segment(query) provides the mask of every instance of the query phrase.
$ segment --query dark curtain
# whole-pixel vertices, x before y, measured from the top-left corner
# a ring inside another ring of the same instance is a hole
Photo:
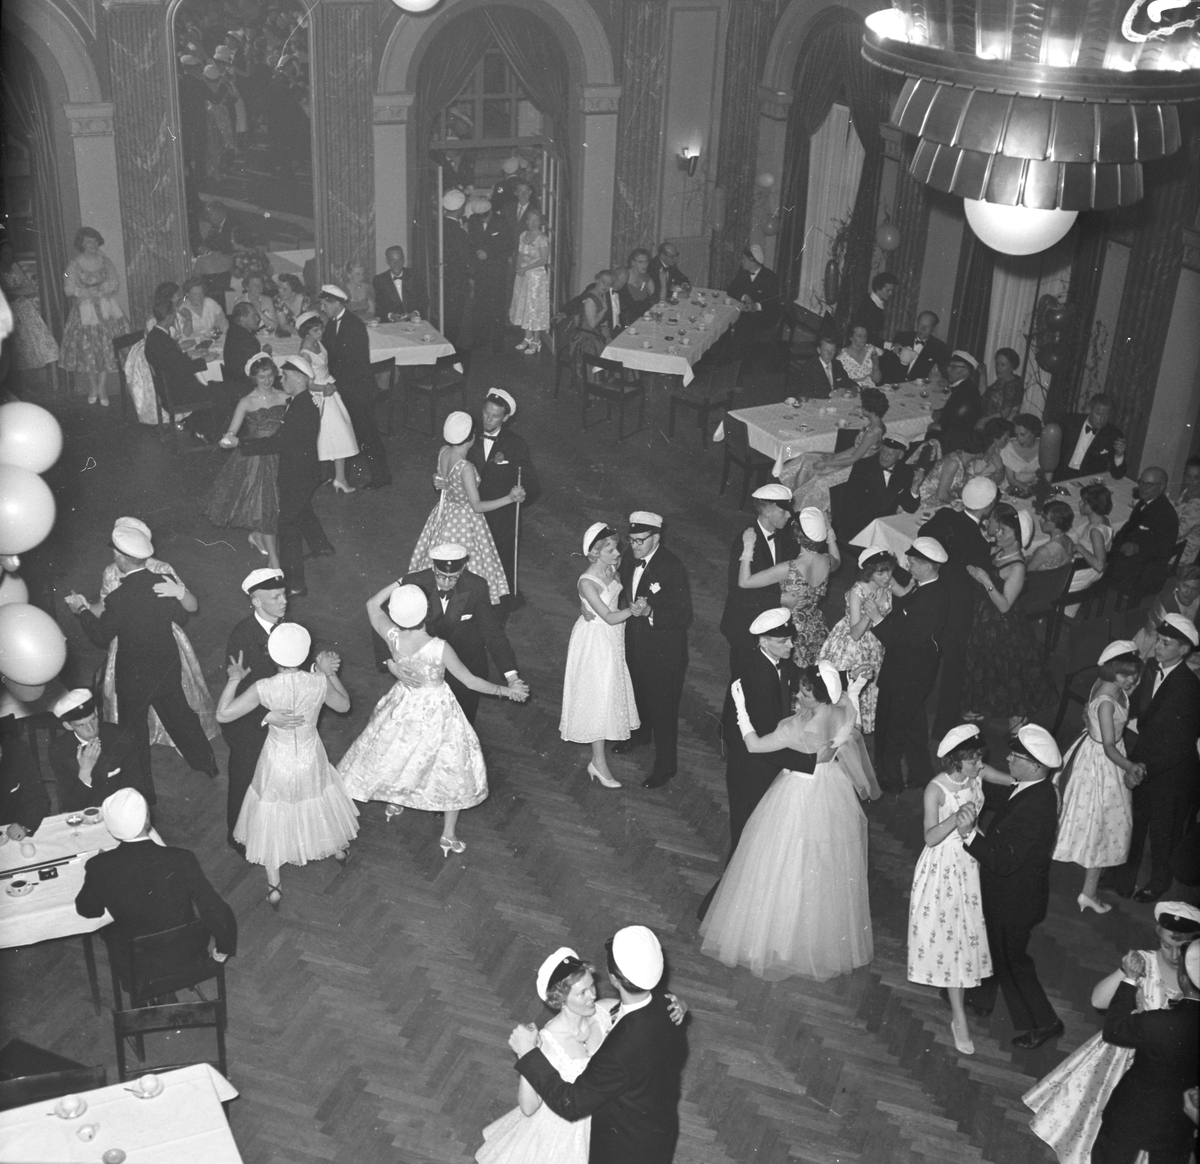
[[[1077,411],[1076,404],[1085,374],[1090,353],[1093,322],[1097,299],[1102,279],[1108,224],[1107,216],[1102,212],[1084,212],[1078,220],[1077,235],[1066,302],[1072,309],[1072,325],[1064,341],[1067,351],[1065,366],[1061,372],[1052,377],[1046,401],[1045,414],[1049,416]]]
[[[33,234],[43,316],[56,338],[61,340],[64,321],[64,298],[60,278],[67,265],[67,247],[59,197],[59,177],[52,136],[52,113],[42,80],[31,60],[14,57],[15,43],[9,38],[3,63],[3,104],[6,127],[29,151],[31,167],[34,229]]]
[[[918,139],[906,134],[902,140],[900,164],[892,223],[900,232],[900,245],[888,261],[891,270],[901,276],[900,282],[888,306],[885,331],[889,336],[912,325],[921,309],[920,282],[928,237],[931,203],[927,186],[908,172]]]
[[[949,332],[949,344],[952,350],[960,349],[970,353],[982,361],[989,320],[995,257],[995,253],[977,238],[968,225],[964,225],[964,233],[955,288],[952,316]]]

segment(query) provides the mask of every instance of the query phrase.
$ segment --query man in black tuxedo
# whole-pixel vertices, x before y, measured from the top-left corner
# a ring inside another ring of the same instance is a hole
[[[18,841],[36,832],[44,818],[49,815],[50,805],[46,790],[19,722],[13,716],[5,716],[0,721],[0,826],[4,828],[10,841]]]
[[[322,343],[328,353],[328,372],[336,383],[351,419],[357,441],[370,466],[370,478],[367,489],[388,486],[392,480],[386,451],[374,419],[374,403],[379,391],[371,366],[370,347],[366,325],[358,316],[346,310],[348,298],[342,289],[331,283],[322,287],[318,300],[320,309],[327,321],[322,333]]]
[[[442,219],[443,241],[443,317],[440,322],[442,333],[451,344],[458,346],[465,312],[472,295],[473,249],[467,224],[459,210],[445,212]]]
[[[108,796],[124,787],[135,788],[145,796],[147,789],[139,764],[136,745],[129,733],[115,724],[101,721],[98,700],[90,689],[80,688],[66,692],[54,705],[53,712],[66,731],[53,739],[48,749],[48,759],[55,778],[60,812],[77,812],[87,807],[99,807]]]
[[[237,623],[230,633],[225,652],[226,662],[238,661],[249,670],[239,683],[234,695],[240,695],[255,682],[275,675],[278,668],[266,650],[270,630],[285,616],[287,600],[286,580],[282,571],[268,568],[261,568],[249,573],[240,586],[250,601],[253,612]],[[232,838],[245,796],[252,782],[259,756],[268,734],[262,708],[256,708],[253,712],[221,725],[222,734],[229,748],[227,802],[227,844],[244,855],[244,847]]]
[[[879,692],[876,716],[875,765],[881,788],[897,793],[913,786],[923,787],[934,776],[928,749],[928,726],[925,705],[936,678],[939,656],[938,641],[943,632],[949,604],[945,583],[938,576],[947,559],[945,549],[932,537],[920,536],[908,550],[908,567],[917,586],[906,595],[895,599],[892,610],[871,628],[886,650],[877,682]],[[907,784],[901,762],[907,761]]]
[[[497,210],[508,237],[507,246],[509,255],[515,257],[521,234],[525,228],[525,218],[530,210],[540,211],[538,200],[534,197],[532,185],[524,178],[518,178],[512,187],[512,193]]]
[[[486,579],[467,570],[468,554],[464,547],[454,544],[435,546],[431,554],[432,567],[402,576],[401,585],[418,585],[428,596],[429,614],[426,628],[429,634],[442,638],[452,647],[466,668],[483,680],[489,677],[488,656],[503,674],[505,683],[510,687],[520,681],[515,654],[492,604]],[[448,672],[445,677],[469,722],[474,723],[481,694],[465,687]],[[390,653],[382,638],[375,634],[373,638],[377,662],[385,669]]]
[[[191,769],[216,777],[218,769],[214,754],[196,712],[189,706],[182,687],[181,661],[172,626],[186,614],[179,600],[187,591],[179,581],[146,570],[146,562],[153,554],[152,540],[138,529],[119,525],[112,531],[113,557],[122,576],[121,584],[104,599],[103,606],[91,606],[84,597],[74,592],[65,598],[69,607],[80,619],[83,631],[95,645],[106,649],[114,637],[120,637],[115,666],[115,686],[119,723],[133,741],[148,802],[154,803],[148,719],[149,708],[153,706],[170,738]]]
[[[223,350],[223,382],[239,395],[243,395],[251,390],[250,379],[245,370],[248,361],[263,350],[257,332],[262,319],[253,304],[244,301],[236,304],[229,314],[230,325],[225,336]]]
[[[941,673],[938,702],[933,725],[934,735],[940,737],[961,721],[961,697],[967,642],[980,590],[966,569],[971,565],[987,570],[991,562],[990,544],[985,533],[987,519],[995,505],[998,489],[988,478],[978,477],[967,483],[963,493],[963,511],[948,507],[940,508],[919,531],[920,535],[935,538],[947,553],[947,563],[941,574],[949,604],[944,627],[938,640],[941,658]]]
[[[525,503],[535,502],[541,488],[525,439],[507,427],[517,409],[514,397],[504,389],[488,388],[478,426],[479,435],[467,455],[479,475],[478,492],[482,502],[507,496],[518,483],[525,492]],[[502,604],[518,605],[514,574],[518,506],[508,505],[484,514],[513,595],[502,600]]]
[[[1180,951],[1177,969],[1179,1000],[1163,1009],[1138,1011],[1138,979],[1144,971],[1139,954],[1131,952],[1121,964],[1126,973],[1109,1006],[1102,1034],[1106,1043],[1137,1050],[1132,1062],[1109,1096],[1091,1152],[1091,1164],[1133,1164],[1140,1152],[1147,1152],[1151,1164],[1189,1164],[1197,1128],[1184,1109],[1183,1095],[1197,1087],[1197,1043],[1200,1036],[1200,944],[1191,928],[1192,940]],[[1196,927],[1192,918],[1174,920]]]
[[[1125,524],[1115,533],[1109,553],[1105,581],[1131,592],[1138,599],[1161,591],[1169,571],[1168,561],[1174,554],[1179,535],[1178,515],[1167,494],[1168,476],[1162,468],[1151,466],[1141,470],[1137,485],[1138,499]]]
[[[1158,626],[1154,649],[1154,664],[1146,669],[1130,709],[1131,717],[1127,730],[1136,733],[1136,742],[1128,753],[1131,760],[1146,767],[1146,778],[1132,792],[1133,821],[1129,852],[1125,864],[1107,874],[1104,882],[1119,894],[1143,902],[1154,901],[1167,891],[1171,882],[1171,858],[1197,808],[1197,778],[1200,771],[1195,744],[1200,733],[1200,681],[1187,664],[1188,657],[1196,648],[1199,637],[1195,625],[1178,613],[1167,614]],[[1134,893],[1134,887],[1141,865],[1147,833],[1151,849],[1151,869],[1149,881]]]
[[[877,455],[860,459],[852,466],[849,478],[840,492],[831,496],[833,523],[840,541],[845,545],[875,519],[893,515],[901,510],[908,513],[916,512],[919,505],[919,488],[924,479],[924,471],[903,462],[909,446],[894,437],[885,435]]]
[[[1010,743],[1008,767],[1015,784],[995,814],[985,835],[972,825],[969,830],[960,829],[966,851],[979,863],[984,917],[994,974],[964,994],[965,1003],[978,1014],[987,1015],[993,1010],[998,990],[1002,990],[1014,1027],[1020,1032],[1011,1042],[1020,1049],[1035,1049],[1065,1030],[1038,980],[1035,964],[1027,949],[1033,928],[1045,919],[1049,898],[1049,877],[1057,830],[1058,806],[1056,789],[1048,777],[1063,764],[1061,754],[1051,734],[1039,725],[1025,724]]]
[[[798,369],[799,378],[795,391],[795,397],[810,399],[828,399],[833,391],[852,390],[854,385],[842,363],[836,359],[838,347],[836,340],[828,336],[821,336],[818,341],[816,357],[802,362]]]
[[[1126,475],[1125,453],[1126,443],[1120,428],[1110,422],[1115,403],[1105,394],[1097,394],[1090,399],[1088,413],[1074,413],[1051,418],[1060,425],[1062,434],[1059,464],[1051,479],[1056,482],[1081,476],[1106,475],[1119,479]]]
[[[642,787],[659,788],[676,774],[679,707],[688,660],[687,632],[693,617],[689,580],[681,560],[662,545],[662,516],[648,511],[636,511],[630,515],[630,552],[622,557],[619,574],[623,585],[622,604],[639,608],[639,614],[626,622],[626,655],[641,726],[632,733],[630,739],[614,743],[613,752],[619,754],[654,741],[655,753],[653,768]]]
[[[727,577],[727,594],[719,629],[730,645],[730,669],[736,679],[739,656],[756,654],[760,643],[748,629],[755,618],[764,611],[780,606],[780,589],[778,585],[756,588],[743,588],[738,585],[740,561],[744,548],[744,530],[733,537],[729,551]],[[776,482],[758,488],[751,496],[758,519],[751,528],[756,534],[750,566],[751,574],[765,570],[780,562],[791,561],[798,552],[790,526],[792,496],[787,487]]]
[[[372,281],[377,314],[382,321],[396,321],[415,313],[423,316],[427,314],[428,302],[424,288],[416,271],[405,266],[405,251],[400,245],[392,245],[385,253],[388,270],[376,275]]]
[[[179,927],[201,919],[215,943],[214,959],[223,962],[237,951],[237,926],[234,912],[209,883],[192,851],[163,845],[152,833],[148,805],[139,792],[127,787],[109,796],[102,805],[103,819],[111,835],[120,842],[117,847],[94,854],[85,865],[83,885],[75,900],[75,909],[81,917],[98,918],[108,911],[114,920],[104,931],[110,954],[123,978],[127,975],[126,953],[128,939]],[[193,956],[199,951],[180,951]]]
[[[866,327],[869,342],[877,347],[882,348],[884,343],[886,308],[898,285],[898,278],[890,272],[884,271],[874,277],[871,284],[871,291],[859,302],[850,318],[850,328],[859,323]]]
[[[145,340],[145,356],[152,369],[160,378],[167,389],[180,393],[194,394],[199,383],[198,373],[205,371],[206,363],[202,358],[191,358],[184,354],[178,343],[168,331],[176,319],[176,310],[169,300],[162,299],[155,302],[152,309],[157,325],[149,331]]]
[[[982,398],[978,385],[978,360],[968,352],[958,349],[951,354],[947,369],[947,386],[950,392],[943,406],[932,413],[933,423],[927,435],[936,436],[940,443],[943,454],[960,450],[964,447],[982,417]]]
[[[690,294],[691,282],[678,267],[679,253],[675,244],[664,241],[659,247],[657,253],[648,266],[648,274],[655,279],[659,290],[660,301],[665,301],[670,295],[672,287]]]
[[[535,1024],[516,1027],[508,1043],[517,1055],[516,1070],[531,1084],[552,1111],[570,1122],[592,1116],[588,1164],[671,1164],[678,1137],[678,1108],[682,1072],[686,1056],[686,1034],[670,1020],[667,1001],[657,989],[665,966],[660,945],[652,932],[642,925],[623,928],[606,944],[609,977],[621,997],[615,1025],[575,1083],[567,1084],[538,1047],[538,1033]]]
[[[730,341],[736,349],[743,350],[752,344],[763,341],[771,336],[780,316],[782,308],[782,299],[778,275],[764,265],[764,252],[759,244],[753,243],[742,253],[741,268],[729,286],[727,293],[734,302],[741,305],[741,314],[733,328]]]
[[[287,356],[281,364],[283,391],[290,397],[281,427],[269,437],[242,440],[239,447],[243,455],[279,454],[277,477],[279,501],[278,542],[280,563],[286,579],[288,597],[306,596],[303,546],[306,541],[313,556],[328,556],[335,552],[312,508],[312,495],[322,481],[317,445],[320,423],[320,413],[309,391],[313,373],[312,367],[303,356]],[[360,326],[362,322],[351,316]]]
[[[474,256],[472,271],[474,283],[474,296],[472,320],[472,339],[474,348],[489,343],[497,354],[503,350],[512,282],[510,259],[516,250],[515,236],[510,236],[507,220],[487,203],[488,208],[485,213],[473,215],[470,222],[470,241]]]
[[[942,376],[946,375],[951,353],[946,343],[933,334],[939,322],[938,315],[930,310],[918,314],[914,330],[897,332],[878,361],[885,383],[902,383],[928,379],[935,371]]]

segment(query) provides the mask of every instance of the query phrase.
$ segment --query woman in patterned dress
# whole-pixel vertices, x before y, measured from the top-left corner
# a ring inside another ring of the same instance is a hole
[[[1029,1128],[1055,1152],[1060,1164],[1089,1164],[1105,1106],[1138,1051],[1106,1042],[1100,1030],[1021,1097],[1034,1114]],[[1156,934],[1160,943],[1158,950],[1129,950],[1119,968],[1097,983],[1090,1000],[1096,1009],[1106,1010],[1122,980],[1127,977],[1137,983],[1136,1012],[1165,1009],[1179,1000],[1178,963],[1181,952],[1200,932],[1200,910],[1186,903],[1163,901],[1155,905]]]
[[[64,285],[65,293],[75,301],[64,330],[59,363],[63,370],[84,374],[88,387],[88,403],[107,406],[106,376],[118,370],[112,341],[127,330],[127,322],[115,296],[120,284],[115,265],[100,249],[105,239],[92,227],[82,227],[75,233],[74,246],[78,254],[68,263]]]
[[[616,575],[620,557],[617,532],[601,521],[590,526],[583,537],[583,550],[590,563],[586,572],[577,579],[577,592],[581,601],[581,613],[571,632],[565,669],[560,734],[564,741],[591,744],[592,759],[587,766],[587,774],[607,788],[621,787],[607,766],[605,740],[627,740],[640,723],[624,651],[625,621],[640,614],[647,604],[643,598],[627,609],[617,609],[622,584]]]
[[[446,670],[471,690],[523,702],[528,698],[529,687],[518,679],[506,687],[478,678],[466,668],[448,643],[425,632],[429,599],[420,587],[393,582],[367,601],[367,612],[373,629],[386,641],[392,656],[387,665],[398,681],[376,706],[368,723],[338,764],[338,771],[354,800],[385,800],[387,821],[407,808],[445,813],[440,845],[445,855],[464,852],[466,845],[455,836],[459,811],[480,804],[488,795],[486,770],[478,738],[445,680]]]
[[[58,345],[40,313],[37,287],[17,262],[13,245],[7,237],[0,236],[0,288],[9,302],[13,318],[13,329],[11,340],[12,368],[17,371],[31,371],[56,363],[59,357]]]
[[[476,438],[473,419],[465,412],[453,412],[445,420],[443,435],[449,443],[440,450],[434,484],[442,493],[441,499],[430,515],[413,551],[408,569],[409,573],[428,568],[432,565],[431,550],[440,544],[451,543],[461,545],[468,550],[472,571],[487,580],[492,604],[496,604],[509,590],[505,574],[484,514],[524,500],[525,490],[517,485],[501,498],[485,501],[479,499],[477,470],[466,458]]]
[[[868,342],[868,330],[866,326],[857,322],[850,329],[848,342],[836,357],[859,389],[870,388],[881,383],[883,378],[878,359],[881,351]]]
[[[516,349],[528,355],[536,354],[541,348],[541,333],[549,330],[550,322],[549,298],[549,240],[544,231],[542,215],[532,208],[526,213],[524,230],[520,236],[514,285],[509,314],[510,321],[514,326],[523,328],[526,336]]]
[[[1077,899],[1081,912],[1088,907],[1101,914],[1113,908],[1098,898],[1099,881],[1104,869],[1126,863],[1132,830],[1131,790],[1145,778],[1146,768],[1127,759],[1121,734],[1129,717],[1129,693],[1136,689],[1144,668],[1135,641],[1118,639],[1107,646],[1099,657],[1100,674],[1088,698],[1084,731],[1067,754],[1055,782],[1068,778],[1062,799],[1054,860],[1078,864],[1086,870],[1083,888]]]
[[[942,771],[929,782],[924,793],[924,848],[915,867],[910,903],[908,931],[908,979],[915,983],[937,987],[948,996],[952,1013],[951,1031],[957,1051],[967,1055],[975,1053],[963,1004],[964,990],[976,986],[993,972],[983,913],[978,864],[962,847],[984,802],[980,779],[1000,777],[982,763],[986,746],[977,726],[964,724],[949,731],[937,748]],[[999,782],[1011,783],[1010,776]]]

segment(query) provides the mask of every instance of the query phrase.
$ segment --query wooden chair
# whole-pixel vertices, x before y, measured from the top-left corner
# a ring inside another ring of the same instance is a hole
[[[179,425],[176,418],[181,413],[188,413],[223,407],[225,403],[221,389],[195,380],[185,388],[178,391],[167,386],[157,369],[151,364],[151,373],[160,412],[158,428],[163,427],[162,414],[166,415],[171,435],[173,453],[179,453],[178,441]]]
[[[614,403],[617,409],[617,443],[645,428],[646,388],[642,381],[627,378],[625,368],[619,362],[584,353],[580,356],[581,372],[581,427],[588,430],[588,409],[593,398],[605,403],[605,420],[611,419]],[[625,432],[625,417],[628,404],[636,400],[639,405],[638,427],[630,432]]]
[[[668,424],[668,437],[674,438],[677,409],[681,407],[695,409],[702,448],[707,446],[709,435],[709,418],[714,409],[726,411],[733,405],[742,363],[740,359],[723,362],[709,362],[702,359],[696,367],[696,377],[690,385],[675,387],[670,396]]]
[[[751,489],[767,482],[774,465],[772,459],[750,447],[745,422],[727,415],[725,422],[724,461],[719,494],[724,495],[731,467],[734,463],[742,469],[743,477],[739,509],[744,508]]]
[[[394,423],[395,393],[400,382],[399,369],[393,359],[372,362],[371,369],[376,381],[378,393],[372,404],[377,405],[382,400],[387,403],[387,425],[384,435],[392,435]]]
[[[1084,622],[1071,622],[1066,625],[1067,657],[1062,694],[1051,734],[1057,736],[1064,720],[1070,702],[1076,702],[1086,707],[1089,695],[1098,673],[1098,658],[1104,647],[1114,638],[1108,618],[1097,618]]]
[[[126,1040],[132,1038],[141,1042],[146,1034],[180,1031],[186,1029],[210,1028],[215,1031],[217,1050],[217,1062],[208,1061],[223,1075],[228,1075],[225,1042],[226,1010],[224,997],[215,1000],[196,1003],[179,1003],[113,1011],[113,1019],[119,1082],[127,1081],[130,1073],[126,1061]],[[137,1074],[175,1070],[195,1061],[150,1065],[139,1064],[135,1069]]]
[[[1048,658],[1057,642],[1066,603],[1061,600],[1077,567],[1072,561],[1051,570],[1027,572],[1024,587],[1017,601],[1020,608],[1029,620],[1035,622],[1046,620],[1043,653],[1043,659]]]
[[[573,314],[560,313],[552,322],[550,337],[555,359],[555,377],[552,398],[557,398],[564,372],[567,374],[568,388],[576,388],[581,380],[577,355],[572,350],[572,336],[577,326],[577,321]]]
[[[129,352],[134,345],[145,338],[145,332],[131,332],[116,337],[112,340],[112,344],[116,361],[123,420],[128,424],[130,407],[132,403],[132,395],[128,385],[125,369],[125,364]],[[134,410],[136,420],[136,406]]]
[[[435,364],[420,367],[405,377],[402,418],[405,427],[434,437],[439,436],[436,425],[439,402],[457,393],[460,408],[465,408],[465,390],[469,368],[469,355],[465,353],[455,353],[438,359]],[[429,426],[427,430],[411,422],[414,411],[414,402],[421,397],[428,398]]]

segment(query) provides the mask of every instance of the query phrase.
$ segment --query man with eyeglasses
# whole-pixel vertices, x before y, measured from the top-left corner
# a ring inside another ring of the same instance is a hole
[[[1179,530],[1178,516],[1167,495],[1168,475],[1161,467],[1151,466],[1142,470],[1137,483],[1137,501],[1127,521],[1114,536],[1105,577],[1108,582],[1136,599],[1160,591],[1168,576],[1168,564],[1175,551]]]
[[[655,258],[651,260],[648,269],[648,274],[657,281],[660,302],[665,302],[675,289],[684,294],[690,293],[691,287],[690,280],[678,268],[679,251],[674,244],[664,241],[659,247]]]
[[[629,536],[630,550],[622,559],[618,573],[623,584],[622,605],[631,606],[644,598],[642,612],[626,622],[625,652],[641,726],[627,740],[614,743],[613,752],[619,754],[653,742],[656,751],[652,771],[642,785],[647,788],[661,787],[677,773],[678,720],[684,677],[688,663],[687,631],[693,617],[690,585],[682,561],[662,545],[663,517],[651,511],[634,511],[630,516]]]

